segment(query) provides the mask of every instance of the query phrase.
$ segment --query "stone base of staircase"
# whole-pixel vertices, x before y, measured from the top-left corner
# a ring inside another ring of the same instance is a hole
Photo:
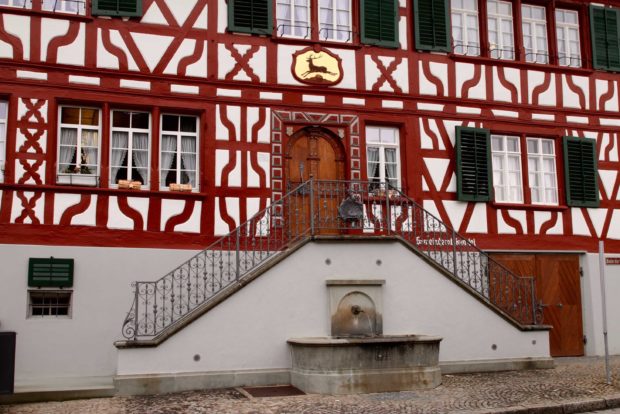
[[[291,374],[290,369],[268,370],[223,371],[169,374],[131,375],[118,376],[114,379],[117,395],[151,395],[195,390],[253,386],[266,386],[291,384]],[[453,361],[440,363],[441,374],[453,374],[538,369],[553,369],[555,365],[553,358],[513,358],[507,359],[469,361]]]
[[[114,379],[117,395],[146,395],[170,393],[194,390],[226,388],[246,386],[264,386],[290,384],[290,369],[276,369],[270,370],[220,371],[191,373],[163,374],[129,375],[118,376]]]

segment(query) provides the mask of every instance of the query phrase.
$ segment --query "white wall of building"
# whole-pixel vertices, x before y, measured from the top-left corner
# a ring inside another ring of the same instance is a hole
[[[586,355],[604,355],[601,280],[598,254],[586,254],[581,257],[584,274],[582,281],[582,292],[584,323],[584,333],[588,339],[585,348]],[[605,265],[606,299],[608,326],[608,341],[610,354],[620,354],[620,302],[618,298],[620,291],[620,265]],[[620,257],[618,254],[613,255],[609,254],[605,257]]]
[[[383,295],[383,325],[385,334],[426,334],[442,336],[440,362],[549,356],[547,331],[521,332],[397,242],[374,242],[338,244],[320,242],[309,244],[156,348],[128,349],[119,350],[118,375],[290,368],[290,357],[286,339],[293,337],[328,336],[330,331],[326,279],[385,279]],[[198,362],[193,358],[200,354]]]
[[[191,256],[194,252],[183,250],[76,247],[0,245],[0,256],[2,283],[0,290],[0,331],[17,331],[16,368],[16,386],[34,386],[61,382],[72,383],[72,379],[87,377],[111,377],[116,373],[117,350],[112,343],[121,337],[121,326],[132,300],[131,282],[135,280],[155,280]],[[32,257],[51,257],[75,259],[72,311],[72,317],[45,317],[27,318],[28,297],[27,290],[28,259]]]

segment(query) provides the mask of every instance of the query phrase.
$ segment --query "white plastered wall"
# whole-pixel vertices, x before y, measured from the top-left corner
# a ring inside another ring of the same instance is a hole
[[[426,334],[442,336],[440,362],[549,356],[547,331],[521,332],[397,242],[340,244],[314,243],[307,245],[199,319],[157,347],[119,350],[118,375],[290,368],[290,358],[286,340],[292,337],[325,336],[330,333],[326,279],[385,279],[383,298],[384,309],[383,320],[385,334]]]
[[[581,257],[584,274],[582,281],[582,303],[584,319],[584,333],[588,339],[585,348],[586,355],[604,355],[604,344],[602,310],[602,300],[599,254],[586,254]],[[620,302],[617,298],[620,293],[620,265],[605,265],[606,296],[609,350],[610,354],[620,354]],[[619,255],[608,255],[605,257],[619,257]]]
[[[116,373],[117,350],[112,343],[121,337],[121,325],[133,299],[131,282],[135,280],[155,280],[193,255],[193,251],[179,250],[112,248],[0,245],[0,257],[2,286],[0,290],[0,330],[17,332],[15,387],[38,387],[42,385],[57,386],[61,383],[80,384],[86,376],[96,383],[98,378],[112,377]],[[71,318],[27,318],[28,295],[27,290],[28,259],[32,257],[45,257],[74,258],[75,264]]]

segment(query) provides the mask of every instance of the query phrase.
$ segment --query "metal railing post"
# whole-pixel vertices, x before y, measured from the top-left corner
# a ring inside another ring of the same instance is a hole
[[[237,227],[236,232],[236,280],[239,280],[240,274],[240,228],[242,227]]]
[[[314,181],[312,177],[309,182],[310,184],[310,226],[311,234],[310,232],[311,237],[313,237],[315,233],[314,210]]]
[[[135,306],[134,325],[135,323],[134,331],[133,340],[137,340],[138,333],[137,333],[139,325],[138,321],[139,317],[138,308],[139,286],[139,282],[136,282],[135,286],[134,299]]]
[[[453,272],[455,277],[459,277],[457,275],[457,247],[456,232],[454,228],[452,230],[453,255]]]
[[[386,183],[386,192],[385,190],[386,198],[386,216],[387,234],[390,235],[391,233],[391,222],[390,201],[390,191],[389,187],[390,187],[388,183]]]

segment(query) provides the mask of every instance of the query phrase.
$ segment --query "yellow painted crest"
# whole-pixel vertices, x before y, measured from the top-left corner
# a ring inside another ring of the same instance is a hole
[[[296,79],[304,83],[319,85],[334,85],[341,81],[343,74],[341,61],[340,57],[325,49],[318,51],[312,48],[307,48],[296,53],[293,58],[293,66],[292,70]]]

